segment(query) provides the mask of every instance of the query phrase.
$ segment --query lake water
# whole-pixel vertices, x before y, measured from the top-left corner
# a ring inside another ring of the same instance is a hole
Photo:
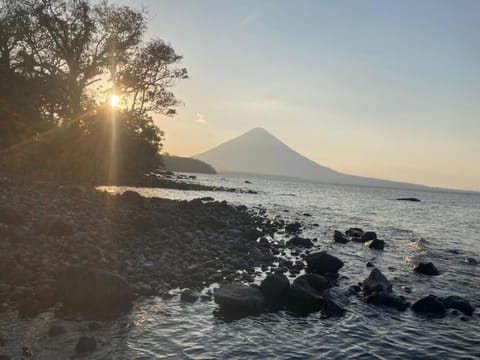
[[[178,294],[169,300],[151,298],[138,302],[131,313],[118,321],[103,324],[99,330],[87,330],[87,323],[62,322],[70,334],[54,341],[41,334],[42,326],[51,320],[51,314],[45,314],[32,322],[16,323],[13,331],[38,344],[37,359],[56,359],[73,358],[64,350],[73,348],[80,333],[94,334],[99,340],[99,348],[88,359],[321,359],[399,359],[480,358],[480,316],[476,313],[470,318],[451,313],[440,318],[417,315],[409,309],[404,312],[363,303],[361,297],[344,295],[348,287],[364,280],[371,271],[365,264],[371,260],[393,284],[395,293],[407,297],[412,303],[429,294],[440,296],[459,295],[480,306],[480,266],[467,263],[464,259],[470,256],[480,261],[480,193],[401,190],[327,185],[257,177],[212,175],[202,175],[197,181],[204,184],[255,190],[259,194],[244,194],[220,192],[187,192],[157,189],[139,189],[143,195],[182,199],[190,199],[208,196],[231,203],[264,208],[270,216],[279,216],[288,221],[299,221],[304,224],[303,237],[318,238],[315,250],[325,250],[343,260],[345,265],[340,271],[338,286],[333,289],[336,301],[348,311],[344,317],[325,317],[319,312],[303,318],[280,312],[248,317],[232,322],[226,322],[214,316],[215,304],[211,301],[198,301],[193,304],[181,304]],[[349,226],[375,231],[386,243],[384,252],[371,250],[358,243],[334,244],[331,240],[334,229],[345,231]],[[432,261],[442,274],[433,277],[414,273],[411,266],[417,261]],[[400,197],[417,197],[421,202],[395,201]],[[289,239],[282,234],[276,234],[277,240]]]

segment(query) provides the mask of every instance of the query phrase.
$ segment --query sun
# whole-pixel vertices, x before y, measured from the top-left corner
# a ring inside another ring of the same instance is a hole
[[[109,103],[112,108],[113,108],[117,107],[120,101],[120,97],[117,95],[112,95],[109,100]]]

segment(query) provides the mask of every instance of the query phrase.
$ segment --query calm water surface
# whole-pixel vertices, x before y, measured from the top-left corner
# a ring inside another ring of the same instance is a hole
[[[288,221],[298,220],[304,224],[303,236],[319,238],[315,246],[341,258],[344,262],[338,287],[334,288],[335,300],[347,309],[347,314],[340,318],[327,318],[318,313],[305,317],[297,317],[281,312],[249,317],[227,323],[214,316],[215,304],[211,301],[181,304],[177,295],[170,300],[151,298],[138,302],[133,312],[118,321],[103,324],[100,330],[90,331],[86,322],[61,322],[68,329],[67,334],[57,339],[48,339],[45,328],[53,321],[50,313],[27,323],[5,318],[0,319],[0,325],[13,334],[21,334],[23,342],[34,344],[37,359],[76,359],[73,349],[80,333],[94,335],[100,340],[98,350],[88,358],[97,359],[314,359],[320,358],[339,359],[397,359],[480,358],[480,318],[477,313],[471,318],[450,314],[442,318],[432,318],[366,304],[357,296],[345,296],[346,288],[366,279],[370,271],[364,264],[371,260],[394,285],[394,291],[413,302],[429,294],[440,296],[459,295],[480,306],[480,265],[470,265],[463,260],[467,257],[480,258],[480,194],[430,191],[416,191],[325,185],[256,177],[212,176],[205,175],[198,178],[201,183],[256,190],[258,194],[191,192],[157,189],[139,189],[143,195],[182,199],[212,196],[217,200],[226,200],[230,203],[265,208],[270,216],[279,216]],[[334,229],[344,230],[353,226],[375,231],[386,243],[384,253],[368,249],[361,244],[334,244],[330,241]],[[418,260],[433,261],[442,275],[432,277],[415,274],[411,265]],[[399,197],[417,197],[423,201],[418,203],[395,201]],[[283,234],[276,234],[277,239],[287,239]]]

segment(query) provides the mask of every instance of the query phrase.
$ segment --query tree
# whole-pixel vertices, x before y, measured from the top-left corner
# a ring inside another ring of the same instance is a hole
[[[129,143],[131,154],[143,148],[143,155],[148,154],[148,159],[142,160],[145,164],[157,164],[163,134],[154,124],[148,112],[173,115],[179,102],[170,90],[177,80],[188,78],[186,69],[177,66],[182,57],[176,54],[172,47],[160,39],[143,42],[146,25],[145,14],[125,6],[112,5],[106,1],[94,5],[88,0],[0,0],[0,91],[0,129],[10,129],[3,142],[0,134],[0,147],[6,147],[29,136],[35,141],[36,150],[28,152],[48,168],[57,161],[56,167],[65,168],[68,160],[57,156],[56,151],[68,154],[72,159],[88,161],[87,150],[88,146],[100,148],[93,141],[104,141],[108,133],[103,125],[111,114],[105,107],[107,95],[114,92],[122,95],[129,107],[117,113],[119,131],[116,136],[123,136],[121,143]],[[40,152],[49,158],[48,165],[39,156]],[[99,152],[96,159],[107,154]]]

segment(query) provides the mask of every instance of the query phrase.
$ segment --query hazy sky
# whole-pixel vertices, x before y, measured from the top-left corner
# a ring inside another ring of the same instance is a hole
[[[149,36],[159,37],[170,43],[184,58],[183,64],[189,71],[191,78],[179,84],[174,92],[185,102],[174,118],[156,117],[156,122],[166,133],[165,151],[182,156],[195,155],[254,127],[263,127],[302,154],[321,164],[345,173],[445,187],[480,190],[480,26],[480,0],[349,1],[209,0],[119,0],[115,3],[132,4],[137,8],[143,5],[150,13]]]

